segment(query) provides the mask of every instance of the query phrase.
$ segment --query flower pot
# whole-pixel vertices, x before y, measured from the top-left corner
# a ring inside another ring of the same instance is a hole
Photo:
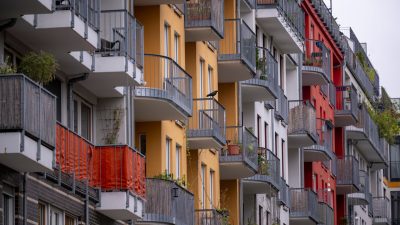
[[[240,146],[238,145],[228,145],[228,154],[231,155],[239,155],[240,151]]]

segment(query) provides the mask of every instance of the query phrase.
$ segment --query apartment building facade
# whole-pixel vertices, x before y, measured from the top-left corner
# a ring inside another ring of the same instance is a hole
[[[34,82],[27,74],[13,73],[0,76],[0,224],[64,225],[91,224],[163,224],[190,225],[229,224],[235,225],[308,224],[382,224],[383,211],[377,209],[388,200],[387,182],[383,177],[383,169],[387,166],[388,144],[378,136],[378,129],[359,103],[364,102],[369,106],[379,95],[379,78],[376,73],[374,83],[369,80],[356,56],[363,49],[354,34],[344,37],[328,8],[322,0],[93,0],[33,0],[28,3],[18,0],[5,0],[0,3],[0,62],[18,68],[23,57],[32,52],[47,52],[53,55],[58,65],[54,80],[45,84]]]

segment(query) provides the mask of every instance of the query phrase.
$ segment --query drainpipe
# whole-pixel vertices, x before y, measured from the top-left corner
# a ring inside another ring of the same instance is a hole
[[[27,199],[26,188],[27,172],[25,172],[23,176],[23,225],[27,225]]]
[[[67,106],[68,116],[68,127],[71,129],[73,129],[73,114],[74,110],[73,99],[73,85],[76,83],[87,79],[89,75],[88,73],[83,73],[85,74],[80,74],[77,76],[68,80],[67,85],[68,85],[67,90],[67,96],[68,102]]]

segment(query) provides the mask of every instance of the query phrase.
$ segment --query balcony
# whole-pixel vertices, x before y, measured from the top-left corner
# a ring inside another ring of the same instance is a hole
[[[56,143],[55,131],[56,123],[56,97],[41,86],[22,74],[14,74],[10,75],[0,75],[0,163],[5,165],[19,172],[44,172],[52,170],[55,156],[54,150]]]
[[[288,143],[290,148],[297,148],[309,146],[316,144],[318,139],[317,135],[316,126],[316,113],[314,108],[309,101],[298,100],[289,101],[289,120],[288,129]]]
[[[147,6],[154,5],[171,4],[184,4],[185,2],[185,0],[135,0],[134,2],[135,6]]]
[[[276,60],[272,55],[267,49],[261,47],[257,47],[256,50],[257,55],[256,68],[256,77],[245,81],[241,81],[242,101],[245,102],[264,101],[268,101],[275,100],[278,96],[279,92],[278,77],[278,64]]]
[[[147,190],[146,195],[146,200],[145,213],[142,221],[137,221],[138,224],[162,224],[185,225],[194,225],[194,195],[174,182],[173,181],[157,179],[147,178],[146,181]]]
[[[367,205],[371,203],[369,198],[370,194],[369,187],[369,177],[366,171],[361,170],[359,171],[360,187],[360,191],[355,193],[351,193],[347,195],[347,200],[350,205]]]
[[[331,11],[326,5],[323,0],[311,0],[311,2],[321,20],[333,38],[338,47],[338,48],[343,49],[343,47],[341,43],[341,39],[340,28],[336,21],[336,20],[331,13]]]
[[[190,75],[172,59],[165,56],[150,54],[145,54],[144,59],[144,71],[145,85],[135,87],[135,117],[136,121],[150,121],[173,120],[186,120],[192,113],[192,79]],[[150,112],[163,112],[161,113],[148,113]]]
[[[358,118],[359,110],[358,104],[359,104],[358,98],[357,91],[353,85],[348,85],[350,86],[340,86],[336,87],[336,95],[337,103],[336,101],[335,120],[335,126],[338,127],[342,127],[356,124]]]
[[[399,182],[400,180],[400,161],[390,161],[389,166],[389,180],[392,182]]]
[[[337,178],[336,176],[337,192],[339,194],[344,194],[353,193],[358,191],[361,189],[360,184],[359,164],[357,159],[353,156],[344,156],[346,157],[341,157],[337,159]]]
[[[246,127],[242,126],[226,126],[226,137],[227,147],[221,151],[219,159],[220,163],[220,178],[223,180],[228,180],[244,178],[252,176],[257,172],[258,164],[257,155],[258,145],[257,138]]]
[[[305,42],[306,46],[306,51],[304,55],[302,71],[303,76],[302,77],[302,86],[322,85],[326,85],[330,83],[331,79],[331,66],[330,53],[329,49],[325,46],[323,42],[314,40],[308,40]]]
[[[226,120],[225,109],[218,101],[212,98],[205,98],[201,99],[193,99],[193,115],[189,119],[189,126],[187,138],[190,149],[208,149],[206,148],[220,149],[226,144],[225,123]]]
[[[242,180],[243,185],[244,193],[249,194],[256,194],[276,192],[277,193],[281,188],[280,165],[280,161],[274,153],[267,149],[263,148],[259,148],[258,153],[258,172],[254,176],[246,178]]]
[[[332,128],[328,126],[328,121],[326,120],[321,119],[317,118],[318,125],[317,134],[318,132],[317,142],[316,144],[309,146],[307,146],[303,148],[304,154],[304,161],[307,162],[324,161],[328,161],[332,159],[334,153],[333,152],[333,148],[332,139],[333,141],[332,132]]]
[[[0,2],[0,20],[11,18],[16,18],[22,16],[20,15],[34,14],[38,14],[51,13],[53,2],[52,0],[35,0],[31,1],[19,0],[5,0]]]
[[[327,161],[324,161],[322,162],[325,167],[329,170],[334,177],[337,177],[337,159],[335,154],[332,154],[331,156],[331,160]]]
[[[373,169],[384,169],[387,165],[387,160],[385,157],[384,149],[380,141],[378,127],[372,119],[367,110],[364,106],[360,111],[359,116],[358,115],[359,121],[355,125],[346,127],[347,139],[351,140],[353,145],[355,145],[362,155],[364,155],[367,161],[373,163]]]
[[[195,225],[218,225],[227,224],[228,222],[228,217],[226,216],[214,209],[196,209],[195,212]]]
[[[185,3],[184,11],[185,17],[185,39],[187,42],[202,41],[217,41],[223,38],[224,32],[224,1],[218,0],[205,0],[201,1],[191,0]]]
[[[274,113],[277,120],[281,121],[287,125],[288,123],[288,100],[285,94],[283,89],[279,88],[277,103],[277,107],[275,107],[275,111]]]
[[[388,198],[384,197],[375,197],[372,199],[373,203],[373,224],[376,225],[389,225],[391,222],[391,208],[390,201]]]
[[[218,42],[218,75],[220,83],[228,83],[247,80],[254,78],[256,71],[256,38],[255,34],[247,24],[241,19],[225,19],[224,26],[224,38]]]
[[[280,182],[279,199],[280,204],[285,206],[289,208],[290,208],[290,205],[289,186],[284,179],[284,178],[281,177]]]
[[[77,51],[85,51],[92,52],[97,48],[98,42],[99,16],[99,9],[100,5],[98,0],[91,1],[83,0],[56,0],[54,3],[54,9],[53,13],[24,15],[21,20],[18,20],[17,24],[8,31],[20,39],[23,43],[35,49],[41,49],[52,53],[57,56],[61,55],[65,57],[68,52]]]
[[[318,203],[317,194],[310,189],[298,188],[291,188],[290,191],[291,208],[290,209],[290,224],[299,225],[306,225],[310,224],[314,225],[318,223],[319,219],[318,212],[318,208],[319,204]]]
[[[304,12],[296,0],[256,0],[257,7],[256,14],[256,19],[258,23],[264,31],[272,35],[275,44],[282,52],[287,54],[294,53],[300,53],[303,51],[304,25]]]
[[[100,98],[121,97],[122,93],[116,89],[119,87],[125,87],[143,84],[142,64],[139,63],[143,61],[143,51],[141,51],[143,44],[143,28],[127,10],[106,10],[100,12],[100,48],[95,52],[92,64],[93,70],[88,78],[80,83],[87,89]]]
[[[332,208],[328,204],[323,202],[319,202],[318,205],[318,212],[319,224],[330,225],[334,225],[334,212]]]
[[[144,211],[146,191],[145,170],[145,158],[140,153],[125,145],[115,145],[111,146],[96,146],[92,154],[92,162],[93,168],[90,183],[91,186],[96,187],[100,190],[100,202],[96,208],[97,211],[114,220],[123,220],[138,219],[142,218]]]

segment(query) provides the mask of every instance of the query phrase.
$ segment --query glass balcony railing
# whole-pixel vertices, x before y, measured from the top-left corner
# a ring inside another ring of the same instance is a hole
[[[189,118],[189,128],[188,132],[189,146],[192,138],[194,143],[196,138],[203,138],[212,137],[222,146],[226,144],[225,123],[226,118],[225,113],[225,108],[216,100],[212,98],[204,98],[200,99],[193,99],[193,105],[194,105],[192,117]]]
[[[224,34],[224,4],[223,6],[224,1],[218,0],[199,0],[201,1],[193,0],[189,0],[191,1],[186,1],[184,10],[185,20],[185,29],[203,29],[209,27],[211,31],[216,33],[216,37],[218,35],[220,40]],[[209,30],[205,32],[210,32]]]
[[[247,67],[255,74],[256,68],[256,38],[255,34],[247,24],[241,19],[225,19],[224,26],[224,39],[220,40],[218,46],[218,60],[221,61],[239,60],[243,60]]]
[[[152,222],[157,223],[166,223],[178,225],[194,225],[194,195],[174,182],[172,181],[159,179],[147,178],[146,181],[147,188],[146,199],[145,214],[142,221],[138,221],[139,224],[143,222],[147,224]]]
[[[269,8],[276,7],[289,25],[295,32],[299,39],[303,39],[305,35],[304,36],[305,32],[304,17],[305,19],[304,11],[296,0],[256,0],[257,7],[258,9],[263,8]]]
[[[145,85],[136,87],[135,92],[137,98],[154,98],[168,101],[170,102],[188,116],[192,114],[192,79],[189,74],[173,60],[169,57],[153,54],[145,54],[144,61],[144,73]]]

